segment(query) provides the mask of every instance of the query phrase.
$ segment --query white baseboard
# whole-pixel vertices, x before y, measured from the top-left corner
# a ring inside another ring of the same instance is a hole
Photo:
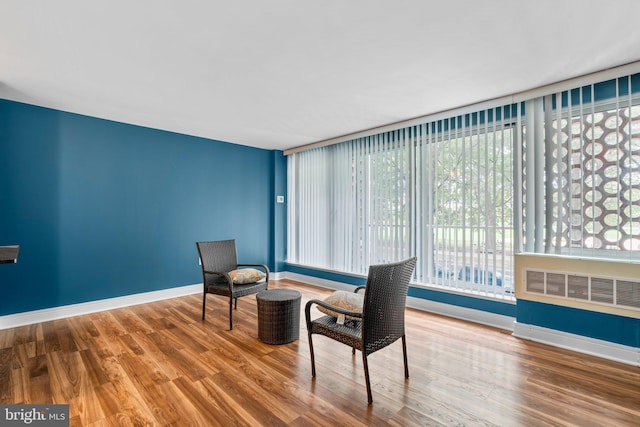
[[[519,323],[515,322],[513,336],[553,346],[562,348],[611,360],[640,367],[640,348],[628,346],[564,332],[537,326]]]
[[[346,283],[324,279],[316,277],[304,275],[298,273],[290,272],[283,272],[285,273],[280,273],[281,275],[280,279],[288,279],[293,280],[299,282],[305,283],[324,288],[334,290],[341,290],[350,291],[354,289],[354,286]]]
[[[407,297],[407,304],[408,307],[442,315],[508,330],[513,330],[514,318],[509,316],[500,315],[484,311],[467,308],[428,300],[414,297]],[[333,290],[353,290],[354,286],[343,283],[294,273],[286,272],[284,278],[298,281]]]
[[[282,272],[269,272],[269,276],[270,280],[277,280],[284,279],[286,273]]]
[[[8,315],[0,316],[0,330],[31,324],[102,311],[145,303],[182,296],[194,294],[202,292],[202,284],[194,284],[185,286],[131,295],[64,306]]]
[[[185,286],[124,296],[69,305],[2,316],[0,316],[0,330],[37,323],[86,314],[109,310],[124,307],[194,294],[203,292],[202,283]],[[284,278],[286,273],[270,273],[270,279],[277,280]]]
[[[463,320],[494,327],[501,329],[512,331],[515,322],[515,318],[484,311],[462,307],[450,304],[442,303],[414,297],[407,297],[407,304],[408,307]]]

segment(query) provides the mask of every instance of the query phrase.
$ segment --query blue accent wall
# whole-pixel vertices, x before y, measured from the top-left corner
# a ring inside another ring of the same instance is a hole
[[[517,306],[512,302],[505,302],[483,298],[479,298],[434,290],[421,288],[410,288],[409,292],[409,296],[467,308],[512,317],[516,317]]]
[[[275,186],[282,186],[282,153],[98,119],[0,99],[0,245],[21,244],[18,264],[0,265],[0,315],[4,315],[200,283],[202,279],[195,241],[236,238],[239,262],[264,263],[274,270],[283,249],[277,245],[278,254],[274,254],[275,233],[282,234],[282,220],[275,208]],[[273,180],[277,169],[279,180]]]
[[[624,345],[640,348],[640,319],[626,317],[560,306],[538,302],[523,300],[519,300],[517,308],[517,322],[525,324],[538,326]]]
[[[273,151],[273,184],[274,198],[278,196],[284,196],[285,200],[284,203],[274,203],[273,214],[273,222],[272,257],[271,264],[276,271],[283,271],[286,258],[287,228],[287,161],[282,151]]]

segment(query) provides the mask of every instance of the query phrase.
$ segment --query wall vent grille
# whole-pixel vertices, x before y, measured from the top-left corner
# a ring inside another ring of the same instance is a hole
[[[536,294],[620,307],[627,309],[640,310],[640,282],[624,278],[601,277],[589,275],[564,272],[527,269],[525,273],[525,291],[532,294]]]

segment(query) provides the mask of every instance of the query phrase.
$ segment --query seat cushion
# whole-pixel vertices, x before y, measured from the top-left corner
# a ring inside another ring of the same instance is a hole
[[[362,313],[364,299],[363,295],[352,292],[344,291],[336,291],[323,300],[326,303],[345,310],[355,312]],[[336,317],[339,321],[339,323],[343,323],[344,318],[351,320],[359,320],[359,318],[351,316],[345,316],[329,309],[318,305],[317,307],[319,311],[330,316]]]
[[[234,284],[248,284],[257,282],[265,278],[266,274],[262,271],[252,268],[243,268],[235,270],[229,272],[229,276],[230,276]]]

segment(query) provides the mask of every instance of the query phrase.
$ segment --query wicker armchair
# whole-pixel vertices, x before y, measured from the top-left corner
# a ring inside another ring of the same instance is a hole
[[[323,335],[352,347],[354,355],[356,349],[362,352],[368,401],[371,405],[372,399],[368,368],[367,356],[391,344],[401,337],[403,347],[405,378],[409,378],[407,359],[404,314],[408,288],[416,263],[416,258],[414,257],[400,262],[370,266],[366,286],[356,288],[355,293],[361,289],[365,289],[363,309],[362,313],[351,312],[316,299],[309,301],[305,307],[305,312],[309,341],[312,371],[312,377],[316,376],[312,334],[318,334]],[[336,317],[326,315],[311,321],[310,309],[314,304],[328,308],[332,311],[360,319],[346,320],[343,325],[338,324]]]
[[[257,293],[268,288],[269,270],[267,266],[259,264],[238,264],[235,240],[224,240],[224,241],[196,242],[201,262],[204,286],[202,320],[205,320],[205,315],[206,297],[208,293],[218,295],[229,297],[229,320],[230,330],[233,330],[232,307],[237,308],[237,299],[240,297]],[[245,284],[234,284],[228,273],[242,267],[251,267],[264,270],[266,275],[265,279],[255,283]]]

